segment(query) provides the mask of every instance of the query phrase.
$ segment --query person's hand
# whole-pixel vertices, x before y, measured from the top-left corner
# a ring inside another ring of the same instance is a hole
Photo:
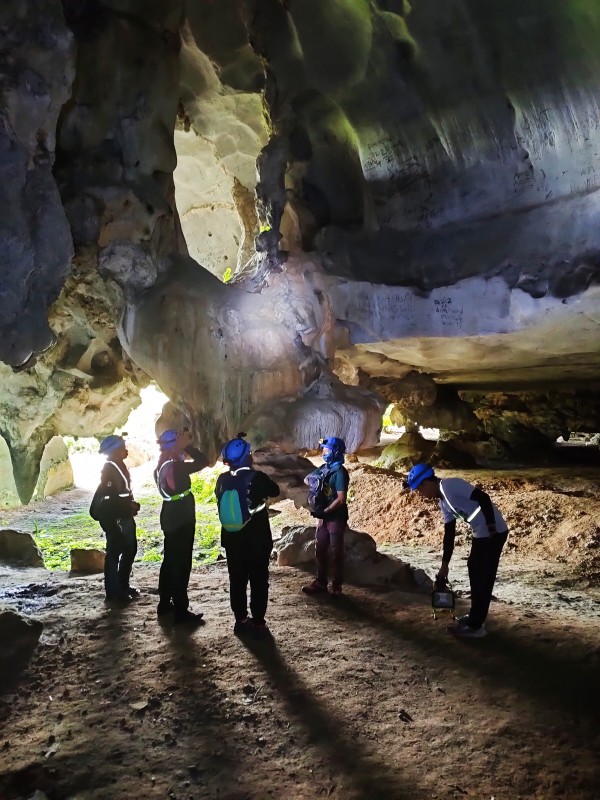
[[[178,441],[182,449],[184,449],[192,444],[193,439],[190,431],[188,427],[184,427],[183,429],[178,432]]]
[[[448,577],[449,571],[449,565],[443,562],[441,566],[436,577],[437,581],[438,580],[446,581]]]
[[[139,503],[135,501],[131,502],[132,511],[132,515],[135,516],[137,515],[141,507]]]

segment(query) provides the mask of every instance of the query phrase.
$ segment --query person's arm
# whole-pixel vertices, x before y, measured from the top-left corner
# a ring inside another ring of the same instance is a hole
[[[110,464],[106,463],[102,469],[99,490],[106,497],[112,500],[119,497],[119,487],[117,484],[117,475],[114,469]]]
[[[324,510],[324,514],[326,515],[347,503],[347,493],[349,481],[347,472],[341,467],[334,475],[334,486],[331,488],[335,488],[336,492],[336,496],[326,509]]]
[[[456,530],[456,519],[445,523],[444,528],[443,553],[442,558],[442,563],[439,571],[437,577],[444,580],[447,579],[449,570],[449,564],[454,550]]]
[[[492,502],[488,494],[479,488],[475,488],[471,494],[470,499],[479,504],[487,525],[489,533],[492,534],[496,533],[496,524],[494,511]]]
[[[251,494],[254,501],[258,502],[270,497],[272,498],[280,496],[280,486],[267,475],[261,471],[257,471],[251,483]]]
[[[341,506],[346,504],[347,492],[345,491],[337,491],[337,495],[330,505],[324,510],[323,514],[328,514],[333,511],[337,508]]]
[[[190,456],[192,460],[183,462],[183,466],[186,472],[190,474],[200,471],[209,465],[209,461],[205,455],[197,448],[189,444],[185,449],[186,454]]]

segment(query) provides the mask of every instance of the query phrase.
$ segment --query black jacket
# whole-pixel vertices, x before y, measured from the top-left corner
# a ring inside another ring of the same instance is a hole
[[[163,503],[160,516],[160,523],[163,531],[172,531],[184,525],[195,525],[195,501],[191,490],[180,499],[170,500],[165,498],[185,493],[191,489],[190,475],[205,468],[209,462],[205,455],[195,447],[190,446],[185,449],[186,453],[192,457],[191,461],[165,459],[159,464],[154,472],[154,478],[160,493],[163,498]],[[166,482],[166,471],[161,468],[168,463],[172,464],[175,489],[173,490]]]

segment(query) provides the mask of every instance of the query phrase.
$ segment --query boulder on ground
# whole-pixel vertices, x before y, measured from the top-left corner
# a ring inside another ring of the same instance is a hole
[[[416,569],[399,559],[378,552],[375,540],[366,533],[349,529],[345,533],[345,580],[349,583],[359,585],[372,585],[391,584],[408,591],[430,592],[433,584],[423,570]],[[283,537],[273,545],[277,553],[277,566],[297,566],[315,561],[315,541],[316,527],[292,526],[283,528]]]
[[[44,563],[42,555],[31,534],[9,529],[0,530],[0,562],[15,566],[44,567]]]
[[[0,660],[11,660],[28,655],[38,643],[43,629],[43,623],[37,620],[26,617],[8,609],[0,609],[0,641],[3,645],[0,649]]]
[[[71,572],[76,573],[91,574],[102,573],[104,570],[105,552],[97,549],[88,549],[74,548],[70,550],[71,564]]]
[[[373,465],[387,469],[407,469],[417,463],[428,462],[435,447],[435,441],[425,439],[418,431],[411,430],[402,434],[396,442],[389,445],[383,449],[379,458]]]

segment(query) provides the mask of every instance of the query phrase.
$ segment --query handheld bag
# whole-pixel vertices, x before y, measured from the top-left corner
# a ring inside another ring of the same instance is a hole
[[[221,475],[217,489],[217,498],[219,518],[223,529],[229,532],[239,532],[245,527],[255,513],[265,507],[264,503],[254,509],[250,509],[248,494],[251,481],[256,472],[248,468],[241,468]]]
[[[98,521],[100,516],[101,505],[104,499],[104,494],[102,490],[101,492],[102,487],[98,487],[92,499],[89,510],[89,515],[93,520]]]
[[[455,607],[455,594],[450,584],[445,580],[436,580],[431,594],[432,608],[433,617],[436,618],[436,612],[443,611],[453,611]]]

